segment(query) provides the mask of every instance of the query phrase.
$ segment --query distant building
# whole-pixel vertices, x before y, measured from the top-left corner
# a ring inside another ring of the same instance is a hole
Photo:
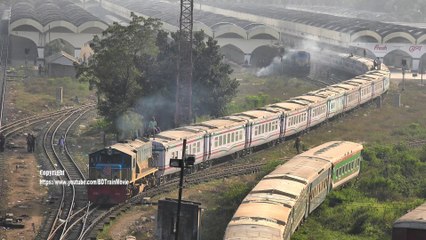
[[[45,67],[47,68],[47,72],[48,76],[53,77],[75,77],[76,74],[74,66],[74,63],[78,63],[78,59],[63,51],[54,54],[46,58],[46,63]]]

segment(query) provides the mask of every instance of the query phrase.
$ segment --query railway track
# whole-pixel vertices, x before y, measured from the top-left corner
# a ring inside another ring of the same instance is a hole
[[[20,119],[4,125],[0,128],[0,132],[4,134],[7,139],[13,138],[17,134],[21,133],[22,131],[32,127],[35,125],[45,124],[47,122],[56,123],[65,117],[74,114],[82,113],[88,109],[92,108],[96,105],[92,103],[88,104],[85,104],[79,107],[72,107],[52,112],[45,113],[41,114]],[[73,213],[72,217],[76,219],[79,215],[84,214],[84,211],[78,211]],[[45,234],[39,233],[36,239],[47,239],[48,236]],[[69,126],[59,131],[66,133],[70,130],[71,126]],[[71,228],[69,227],[66,235],[72,235],[74,230],[71,231]],[[46,165],[44,160],[46,159],[42,158],[41,165]],[[46,221],[48,222],[50,217],[47,215]],[[87,204],[87,199],[85,199],[83,204]],[[50,187],[49,192],[51,191],[56,192]],[[52,198],[53,203],[55,202],[55,198]],[[69,155],[68,149],[65,150]],[[82,203],[79,203],[78,206],[82,205]],[[72,226],[75,227],[76,223]],[[46,237],[41,237],[44,235]]]
[[[176,178],[158,186],[150,189],[135,196],[124,203],[115,206],[107,210],[98,208],[99,209],[87,217],[87,226],[82,236],[77,240],[90,239],[96,239],[97,232],[103,228],[103,225],[109,222],[111,217],[115,217],[135,204],[140,204],[143,198],[149,197],[149,198],[157,196],[177,189],[179,182]],[[227,163],[216,165],[210,168],[190,174],[185,177],[185,187],[202,183],[217,179],[221,179],[234,176],[251,174],[259,172],[265,164],[264,162],[247,164],[247,162],[237,163]]]
[[[53,185],[54,193],[60,193],[60,199],[56,205],[57,207],[56,211],[52,211],[50,215],[45,219],[44,224],[38,235],[38,239],[77,239],[80,233],[81,225],[77,224],[74,220],[85,214],[85,210],[87,207],[87,199],[85,185],[70,184],[70,180],[85,180],[86,178],[72,157],[66,145],[63,150],[57,148],[55,143],[57,142],[60,136],[65,136],[65,140],[72,126],[86,113],[92,109],[94,105],[85,105],[85,106],[75,109],[64,114],[55,120],[45,132],[43,136],[43,151],[50,163],[50,170],[59,170],[64,172],[58,178],[46,180],[46,185]]]
[[[78,108],[71,107],[73,108],[69,108],[56,111],[52,112],[45,113],[28,117],[20,119],[4,125],[0,128],[0,132],[1,132],[7,137],[21,130],[22,130],[39,123],[44,123],[47,121],[58,118],[71,112],[77,109]],[[81,107],[85,107],[88,105],[84,105]]]

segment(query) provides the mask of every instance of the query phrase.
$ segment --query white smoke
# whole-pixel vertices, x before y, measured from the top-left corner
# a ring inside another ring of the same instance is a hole
[[[256,74],[257,77],[261,77],[268,76],[272,75],[279,71],[282,65],[282,61],[281,57],[274,57],[274,58],[270,65],[267,66],[260,69]]]
[[[299,48],[309,52],[317,52],[321,51],[321,49],[318,45],[317,42],[312,41],[308,40],[302,40],[302,42],[300,44]]]
[[[116,127],[119,131],[119,138],[122,139],[127,139],[135,137],[137,131],[143,127],[143,117],[139,114],[133,111],[129,110],[124,113],[120,116],[118,118],[116,121]]]

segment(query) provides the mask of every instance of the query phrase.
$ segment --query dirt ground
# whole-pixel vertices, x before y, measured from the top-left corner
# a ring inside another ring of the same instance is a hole
[[[20,146],[19,148],[7,149],[0,156],[4,165],[4,170],[2,178],[1,191],[6,193],[1,195],[1,214],[9,213],[13,213],[15,217],[22,217],[25,225],[25,229],[6,229],[1,226],[0,233],[0,239],[14,240],[17,239],[34,239],[35,235],[43,220],[43,200],[47,195],[47,189],[40,186],[39,181],[40,178],[38,166],[34,154],[26,152],[26,143],[25,136],[21,135],[16,138],[16,140],[12,139],[8,140],[9,143],[13,142],[15,146]],[[34,229],[32,225],[34,223]]]
[[[157,208],[153,206],[139,206],[131,209],[133,210],[121,216],[114,221],[112,226],[109,228],[108,232],[109,236],[113,239],[124,239],[130,235],[137,237],[137,239],[154,239],[155,224]]]
[[[22,217],[25,229],[6,229],[0,226],[0,240],[8,240],[23,239],[28,240],[34,238],[43,221],[43,214],[45,210],[43,203],[47,195],[47,189],[39,185],[39,167],[36,159],[34,153],[28,153],[26,149],[26,135],[23,134],[30,131],[38,135],[31,129],[22,130],[23,133],[7,138],[6,148],[5,152],[0,153],[0,168],[4,170],[0,174],[0,216],[3,216],[7,213],[13,213],[15,217]],[[6,112],[5,114],[6,118],[5,125],[9,122],[29,116],[29,114],[17,109],[16,104],[18,94],[13,83],[8,83],[8,93],[6,96]],[[40,141],[39,136],[35,141]],[[34,230],[32,225],[34,222]]]

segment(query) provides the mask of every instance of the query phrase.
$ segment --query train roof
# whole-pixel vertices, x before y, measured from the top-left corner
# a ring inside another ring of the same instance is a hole
[[[358,143],[346,141],[331,141],[318,146],[311,149],[302,153],[298,156],[304,157],[319,158],[324,160],[329,161],[334,164],[338,163],[338,162],[346,157],[351,155],[357,152],[359,152],[363,149],[363,145]]]
[[[103,149],[102,149],[90,154],[94,154],[102,152],[109,149],[114,149],[118,151],[126,154],[131,156],[135,154],[136,153],[132,151],[139,149],[141,146],[146,145],[151,145],[151,142],[149,141],[144,141],[137,139],[133,140],[129,140],[116,143]]]
[[[345,90],[338,88],[330,88],[326,87],[328,88],[324,88],[307,93],[307,95],[319,96],[326,97],[332,97],[338,95],[343,95],[345,92]]]
[[[272,104],[265,106],[268,107],[273,108],[280,109],[283,111],[292,111],[306,108],[307,103],[297,102],[292,102],[286,101],[284,102],[283,102]]]
[[[261,192],[253,193],[249,193],[245,198],[242,203],[251,202],[271,202],[280,204],[288,207],[292,207],[296,204],[297,198],[289,197],[289,196],[277,193],[271,193],[272,191],[267,192],[266,190],[265,193]]]
[[[291,208],[278,204],[265,203],[259,202],[251,202],[247,203],[244,203],[240,205],[233,217],[233,221],[235,219],[244,218],[261,219],[276,221],[279,225],[286,225],[288,220],[289,215],[291,211]]]
[[[291,99],[291,100],[295,99],[293,100],[303,100],[309,102],[310,104],[314,104],[320,102],[324,102],[324,97],[320,95],[316,96],[318,95],[312,95],[304,94],[306,95],[299,96]]]
[[[402,228],[417,229],[421,229],[426,230],[426,201],[425,203],[416,208],[403,216],[394,222],[393,226],[395,228]]]
[[[255,109],[257,110],[252,110],[234,114],[234,116],[238,116],[247,118],[252,119],[263,118],[267,118],[275,116],[277,116],[278,111],[272,112],[273,111],[268,111],[268,109]]]
[[[264,178],[254,187],[250,193],[265,193],[281,195],[286,196],[288,197],[296,200],[299,196],[303,189],[305,188],[306,184],[301,183],[296,181],[291,181],[290,179],[270,178]]]
[[[231,221],[228,226],[225,235],[224,239],[229,240],[282,240],[282,233],[279,228],[277,228],[276,224],[269,222],[265,221],[261,222],[257,220],[249,219],[244,219],[236,221]]]
[[[328,87],[335,89],[334,88],[338,89],[351,90],[358,89],[359,87],[360,86],[349,85],[351,84],[346,84],[346,81],[338,84],[334,84]]]
[[[208,127],[209,131],[214,130],[228,128],[240,125],[242,125],[246,122],[242,119],[229,117],[225,117],[223,118],[215,119],[206,121],[199,123],[193,125],[198,126]]]
[[[190,139],[196,137],[201,136],[208,132],[214,131],[220,129],[229,128],[238,125],[243,125],[246,121],[240,117],[235,117],[229,116],[223,118],[210,120],[188,126],[178,128],[165,131],[155,135],[155,140],[153,137],[152,140],[165,143],[173,141],[178,141],[185,139]]]
[[[367,78],[363,78],[365,79],[351,79],[344,82],[347,84],[357,86],[367,85],[371,85],[372,80]]]
[[[186,126],[188,127],[184,127],[168,130],[155,135],[155,141],[167,142],[172,141],[187,139],[188,139],[199,136],[205,134],[206,130],[200,127],[190,126]]]
[[[368,78],[366,79],[377,80],[382,80],[385,76],[386,78],[386,74],[381,73],[377,72],[368,72],[364,74],[356,77],[355,78],[363,79]]]
[[[296,180],[303,181],[306,183],[310,183],[321,173],[325,170],[331,167],[331,163],[329,161],[318,158],[303,157],[303,156],[298,155],[277,168],[268,175],[270,177],[280,177],[278,176],[286,177],[284,176],[292,177]]]

